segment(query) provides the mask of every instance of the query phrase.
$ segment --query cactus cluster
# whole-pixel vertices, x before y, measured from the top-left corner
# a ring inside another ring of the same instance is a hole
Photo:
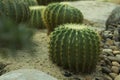
[[[28,23],[33,27],[42,29],[46,27],[45,26],[42,19],[42,12],[45,8],[45,6],[31,6],[30,9],[30,19]]]
[[[78,10],[78,9],[71,6],[67,4],[59,3],[51,3],[53,4],[49,4],[43,12],[43,17],[42,15],[43,19],[43,20],[45,24],[48,29],[48,33],[49,35],[51,31],[52,32],[56,26],[57,27],[59,25],[69,23],[82,23],[83,21],[83,16],[80,10]]]
[[[29,6],[33,6],[38,5],[37,1],[35,0],[20,0],[23,2],[29,5]]]
[[[0,47],[6,47],[16,49],[20,49],[21,48],[30,46],[31,41],[33,34],[33,29],[28,28],[25,24],[18,24],[9,18],[5,16],[2,15],[0,18]]]
[[[30,16],[30,12],[29,14],[30,11],[28,5],[25,4],[19,1],[20,2],[13,0],[0,0],[0,13],[5,15],[9,17],[15,21],[19,23],[22,22],[24,22],[28,20]]]
[[[53,31],[50,35],[49,47],[50,57],[51,58],[53,62],[57,63],[58,65],[64,67],[62,68],[69,69],[70,71],[77,72],[86,73],[90,73],[95,70],[96,65],[100,51],[100,39],[97,33],[94,31],[87,28],[86,27],[88,26],[76,24],[64,24],[66,25],[61,25],[54,30],[56,31]]]

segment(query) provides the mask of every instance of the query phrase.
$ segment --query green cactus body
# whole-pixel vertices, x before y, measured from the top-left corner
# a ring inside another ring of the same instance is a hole
[[[33,6],[38,5],[37,1],[35,0],[20,0],[28,4],[29,6]]]
[[[18,2],[14,0],[1,0],[0,3],[0,13],[1,13],[9,17],[15,21],[18,22],[18,23],[27,21],[30,17],[30,12],[29,8],[26,4],[19,2]]]
[[[67,4],[59,3],[55,3],[48,5],[44,11],[43,12],[43,20],[45,24],[48,29],[48,34],[52,31],[53,31],[55,27],[62,24],[71,23],[82,23],[83,21],[83,16],[80,10],[77,9]]]
[[[46,28],[43,22],[42,18],[41,14],[42,16],[42,12],[45,8],[45,6],[31,6],[30,8],[30,12],[31,16],[30,14],[31,17],[29,21],[30,25],[33,27],[39,28],[42,29]]]
[[[50,34],[50,38],[49,47],[50,57],[52,60],[54,62],[66,69],[70,69],[69,70],[77,73],[79,72],[84,73],[90,73],[94,71],[95,69],[98,58],[100,51],[100,39],[97,33],[92,30],[91,30],[85,27],[88,27],[84,25],[74,24],[64,24],[66,25],[61,25],[57,28]]]

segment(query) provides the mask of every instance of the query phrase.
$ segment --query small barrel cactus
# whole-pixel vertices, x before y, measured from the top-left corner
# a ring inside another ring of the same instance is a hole
[[[69,5],[64,3],[65,4],[61,3],[54,3],[49,5],[48,5],[44,11],[43,12],[43,20],[45,24],[48,29],[48,34],[49,36],[50,32],[52,32],[56,26],[63,24],[70,23],[82,23],[83,21],[83,16],[80,10],[77,9]]]
[[[42,16],[42,12],[45,8],[45,6],[31,6],[30,9],[30,17],[29,24],[33,27],[34,27],[42,29],[46,27],[45,26],[43,22],[42,18],[41,14]]]
[[[20,0],[23,2],[29,5],[29,6],[33,6],[38,5],[37,1],[35,0]]]
[[[21,1],[9,0],[0,0],[0,13],[1,13],[9,17],[15,21],[18,22],[18,23],[27,21],[30,17],[30,11],[28,5],[25,4],[20,2]]]
[[[100,39],[98,34],[94,31],[87,28],[86,27],[88,26],[76,24],[63,24],[65,25],[61,25],[53,31],[50,35],[49,49],[50,55],[51,60],[64,68],[77,73],[79,72],[84,73],[90,73],[94,71],[95,69],[98,58],[100,51]]]

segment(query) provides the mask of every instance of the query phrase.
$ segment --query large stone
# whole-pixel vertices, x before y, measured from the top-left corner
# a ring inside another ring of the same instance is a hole
[[[112,3],[102,2],[95,0],[97,1],[79,1],[71,2],[72,6],[78,8],[80,10],[82,10],[80,11],[84,14],[84,18],[88,20],[96,23],[97,24],[102,24],[98,27],[102,26],[101,27],[105,26],[105,23],[108,17],[111,13],[114,8],[117,8],[115,7],[119,5],[117,5]]]
[[[43,72],[33,69],[20,69],[18,70],[12,71],[5,74],[1,76],[0,75],[0,80],[58,80],[53,77]]]

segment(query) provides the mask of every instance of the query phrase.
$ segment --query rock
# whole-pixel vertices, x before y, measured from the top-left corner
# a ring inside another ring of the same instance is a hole
[[[118,50],[118,47],[116,46],[110,46],[110,49],[114,50]]]
[[[120,7],[115,7],[117,8],[113,9],[112,13],[111,13],[106,22],[106,29],[114,29],[119,23],[120,25]]]
[[[104,80],[112,80],[112,78],[110,76],[106,75],[104,75]]]
[[[102,72],[107,74],[111,73],[111,70],[107,67],[102,67]]]
[[[73,74],[67,71],[65,71],[64,74],[65,77],[71,77],[72,75]]]
[[[104,60],[106,64],[111,66],[112,65],[111,61],[107,58],[104,59]]]
[[[105,44],[109,46],[113,46],[114,44],[114,40],[112,40],[108,38],[107,39]]]
[[[116,58],[120,59],[120,54],[118,54],[117,53]]]
[[[112,79],[116,79],[114,78],[119,74],[113,73],[111,73],[109,74]]]
[[[115,80],[120,80],[120,75],[119,75],[117,76],[116,76]]]
[[[120,51],[113,51],[113,53],[114,55],[119,54],[120,54]]]
[[[112,66],[111,69],[112,72],[118,74],[120,69],[120,68],[116,66]]]
[[[116,47],[120,47],[120,42],[114,42],[114,44]]]
[[[115,61],[120,62],[120,59],[116,57],[110,56],[108,56],[108,59],[112,60],[110,61]]]
[[[112,53],[112,49],[103,49],[103,52],[106,53]]]
[[[1,76],[0,75],[0,80],[58,80],[53,77],[43,72],[33,69],[20,69],[18,70],[12,71],[5,74]]]
[[[104,60],[101,60],[100,63],[101,66],[106,66],[106,64]]]
[[[112,61],[116,61],[117,59],[116,58],[112,56],[108,56],[108,60],[109,59]]]
[[[116,61],[112,61],[112,65],[115,66],[120,67],[120,64]]]

